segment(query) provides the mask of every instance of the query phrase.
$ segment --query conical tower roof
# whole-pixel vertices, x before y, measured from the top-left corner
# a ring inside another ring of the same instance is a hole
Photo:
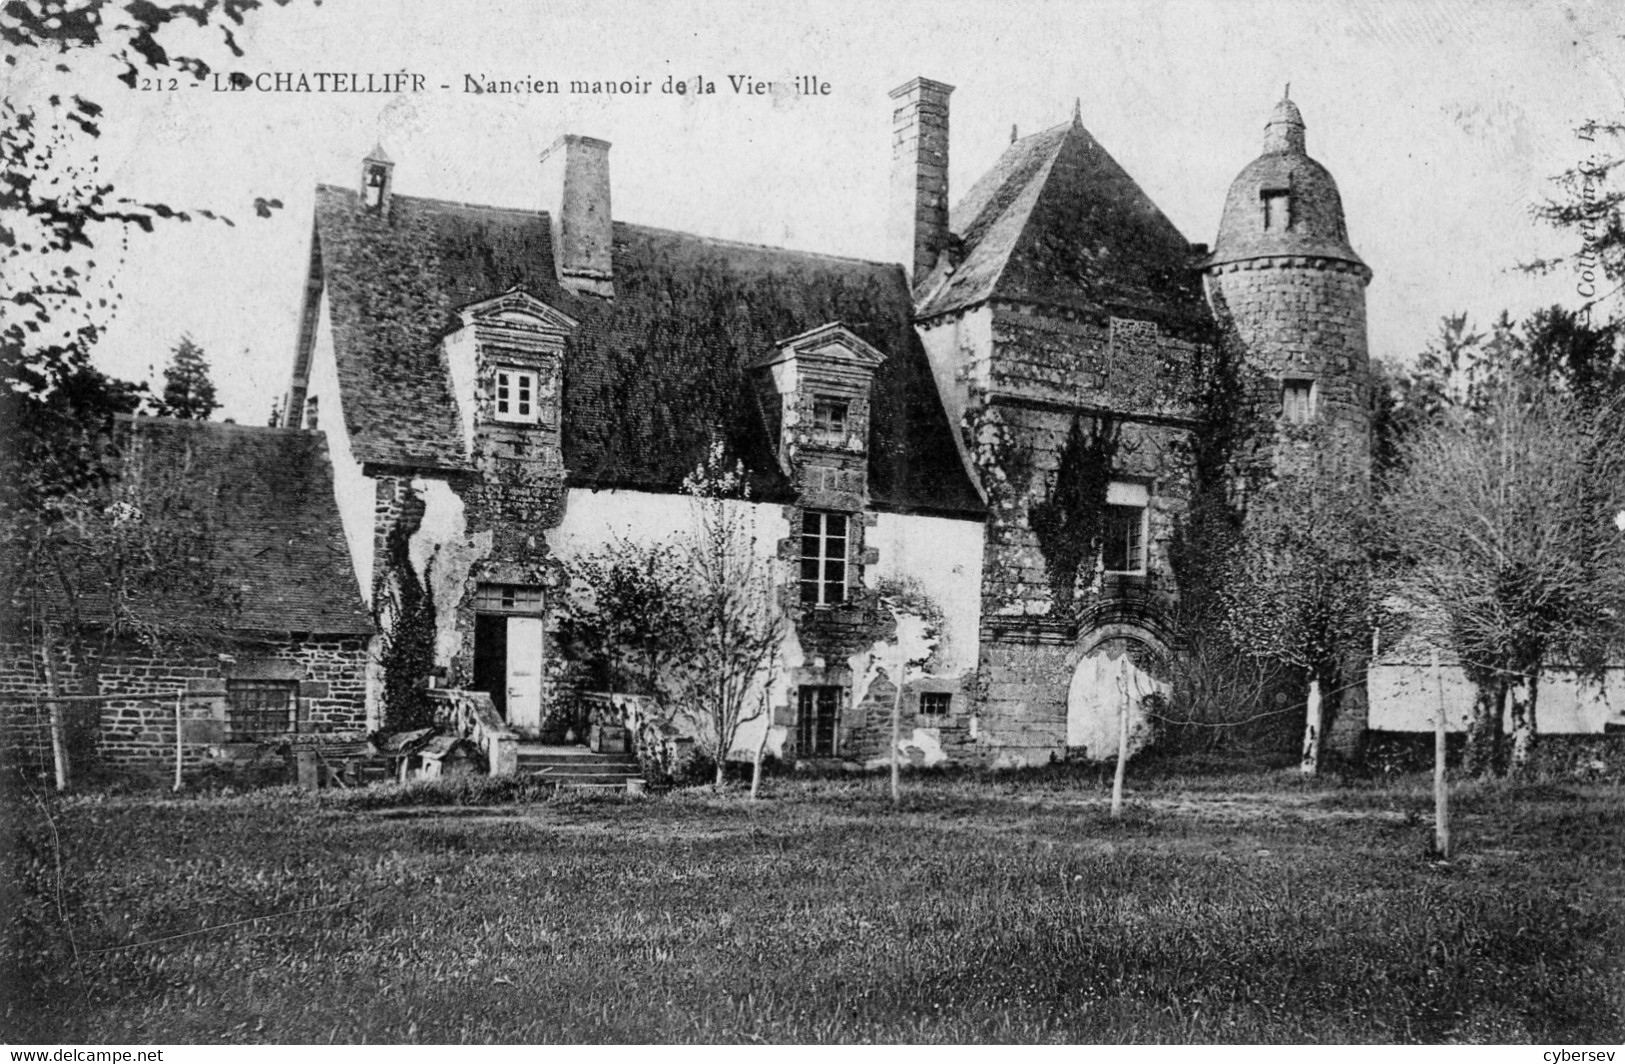
[[[992,298],[1087,311],[1103,308],[1159,320],[1170,326],[1198,325],[1208,321],[1197,273],[1192,271],[1191,245],[1132,178],[1083,126],[1078,106],[1068,122],[1012,142],[989,171],[951,211],[951,226],[957,245],[915,289],[921,318],[955,311]]]
[[[1327,169],[1307,154],[1305,147],[1305,125],[1296,104],[1284,97],[1276,106],[1265,128],[1264,152],[1240,172],[1230,187],[1209,266],[1275,256],[1309,256],[1335,259],[1365,266],[1349,242],[1341,198],[1335,181]]]

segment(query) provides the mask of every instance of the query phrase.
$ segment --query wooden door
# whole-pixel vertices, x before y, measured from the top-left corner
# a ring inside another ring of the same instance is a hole
[[[540,730],[541,718],[544,640],[542,618],[531,616],[511,616],[506,619],[506,718],[511,727],[533,734]]]

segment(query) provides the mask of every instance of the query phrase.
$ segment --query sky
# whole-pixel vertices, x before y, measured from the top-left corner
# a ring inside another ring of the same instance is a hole
[[[316,183],[357,184],[361,159],[376,141],[394,158],[397,193],[515,207],[541,206],[538,155],[562,133],[608,139],[615,218],[723,238],[874,259],[883,258],[890,160],[890,90],[917,75],[952,84],[950,186],[955,202],[1008,144],[1013,126],[1023,135],[1069,120],[1076,101],[1084,124],[1191,241],[1212,243],[1230,180],[1260,152],[1264,123],[1287,82],[1307,124],[1307,148],[1339,181],[1353,245],[1375,272],[1367,299],[1372,355],[1406,362],[1430,340],[1445,313],[1466,311],[1478,322],[1577,297],[1571,271],[1535,280],[1510,269],[1519,262],[1574,250],[1573,242],[1535,224],[1529,210],[1554,192],[1548,178],[1587,156],[1574,128],[1586,120],[1625,117],[1625,13],[1614,0],[1562,2],[1188,0],[1158,3],[811,0],[803,2],[574,2],[298,0],[252,16],[237,36],[246,56],[234,59],[212,31],[178,35],[222,73],[421,73],[426,90],[415,94],[216,92],[212,86],[127,90],[112,64],[78,63],[66,76],[24,64],[2,86],[19,100],[66,88],[107,108],[98,150],[102,175],[126,196],[225,213],[236,226],[198,220],[131,235],[121,263],[100,263],[123,299],[97,356],[104,369],[135,380],[160,370],[181,334],[190,334],[209,355],[227,418],[263,423],[292,368]],[[466,78],[648,81],[650,92],[619,96],[464,92]],[[828,95],[733,93],[728,75],[785,83],[800,74],[828,84]],[[666,78],[713,81],[714,95],[661,93]],[[256,196],[285,202],[270,220],[253,216]]]

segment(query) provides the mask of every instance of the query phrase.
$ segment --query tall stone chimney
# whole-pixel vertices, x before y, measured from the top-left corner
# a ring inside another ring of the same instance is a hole
[[[614,294],[612,255],[613,239],[607,141],[572,134],[559,137],[541,156],[544,204],[551,217],[553,252],[560,284],[574,293],[612,298]]]
[[[948,171],[949,157],[949,125],[948,98],[954,87],[918,76],[888,94],[896,103],[893,113],[893,172],[888,237],[889,258],[903,264],[911,284],[917,284],[930,272],[949,237]]]

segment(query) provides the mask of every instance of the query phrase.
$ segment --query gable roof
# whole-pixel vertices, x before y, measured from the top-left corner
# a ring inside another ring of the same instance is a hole
[[[336,503],[325,437],[313,432],[191,420],[139,417],[127,422],[121,450],[121,493],[142,509],[162,509],[170,526],[194,529],[196,554],[186,560],[201,569],[193,586],[202,596],[229,599],[235,607],[215,616],[239,631],[370,634],[375,628],[359,594]],[[159,613],[208,613],[203,603],[186,601],[155,603]]]
[[[719,240],[620,222],[613,227],[615,299],[579,298],[558,286],[548,214],[396,195],[388,218],[362,210],[354,190],[319,185],[316,202],[316,264],[327,287],[344,412],[355,456],[366,463],[446,470],[467,469],[458,418],[439,341],[458,326],[457,309],[518,286],[581,323],[566,345],[563,408],[563,457],[573,485],[674,491],[704,457],[715,431],[746,464],[758,498],[790,498],[747,366],[788,337],[837,320],[887,356],[873,383],[869,468],[870,494],[879,509],[980,515],[984,507],[961,462],[923,347],[914,333],[912,300],[899,266]]]
[[[1076,119],[1013,142],[950,214],[950,226],[959,239],[958,256],[946,256],[916,290],[921,295],[920,318],[933,317],[997,298],[1089,311],[1117,311],[1173,327],[1199,327],[1209,320],[1191,245],[1148,196]]]

